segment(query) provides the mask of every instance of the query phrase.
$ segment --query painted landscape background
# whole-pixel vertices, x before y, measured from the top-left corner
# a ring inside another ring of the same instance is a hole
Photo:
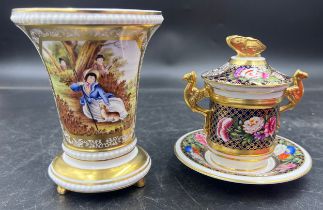
[[[64,127],[70,134],[79,135],[86,135],[111,134],[118,133],[135,125],[134,124],[136,97],[137,74],[139,63],[140,52],[135,41],[47,41],[43,42],[42,49],[43,58],[48,71],[53,88],[60,117]],[[92,119],[87,118],[83,113],[80,103],[81,92],[73,92],[69,87],[72,83],[83,82],[84,72],[92,68],[95,63],[95,59],[98,54],[104,55],[104,63],[106,67],[106,71],[100,72],[98,82],[105,92],[112,93],[116,97],[121,98],[129,115],[123,121],[96,123],[98,130]],[[66,63],[66,68],[62,68],[58,59],[63,59]]]

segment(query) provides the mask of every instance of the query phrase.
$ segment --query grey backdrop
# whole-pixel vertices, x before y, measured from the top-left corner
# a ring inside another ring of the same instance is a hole
[[[323,126],[322,93],[323,87],[322,60],[323,0],[219,0],[213,1],[171,0],[106,0],[102,1],[86,0],[61,1],[47,0],[0,0],[0,187],[0,209],[207,209],[323,209],[322,192],[323,150],[322,146]],[[39,89],[49,88],[47,75],[38,55],[28,38],[11,23],[9,18],[12,7],[39,7],[41,6],[54,7],[67,7],[130,8],[162,10],[165,20],[161,27],[152,38],[147,50],[143,65],[136,128],[139,145],[143,146],[151,156],[153,164],[147,178],[146,188],[138,189],[132,187],[119,191],[101,194],[88,194],[70,193],[64,197],[57,195],[54,184],[49,178],[46,172],[48,165],[55,155],[62,151],[60,143],[62,136],[53,99],[49,90],[25,90],[34,88]],[[197,173],[186,167],[177,160],[173,152],[173,145],[180,136],[187,132],[201,128],[203,120],[201,116],[191,112],[185,105],[182,94],[184,84],[181,80],[182,75],[187,71],[194,69],[200,73],[223,64],[234,53],[225,45],[225,37],[232,34],[238,34],[257,37],[268,46],[268,50],[263,54],[273,66],[285,73],[291,74],[298,68],[308,71],[311,77],[305,81],[305,92],[304,99],[294,111],[284,113],[280,135],[290,138],[303,146],[313,156],[313,168],[309,174],[299,180],[279,185],[265,186],[240,185],[216,180]]]
[[[256,37],[263,41],[268,48],[263,55],[270,61],[271,65],[283,72],[290,74],[298,67],[311,73],[311,77],[308,81],[321,79],[323,59],[322,43],[323,21],[323,1],[317,0],[300,1],[290,0],[274,0],[270,1],[252,0],[206,0],[202,1],[184,0],[168,0],[158,1],[138,0],[80,1],[76,0],[56,1],[48,0],[36,1],[2,0],[0,16],[1,23],[0,44],[0,86],[5,87],[9,86],[48,87],[47,75],[36,51],[26,36],[9,20],[11,9],[17,7],[76,7],[121,8],[153,9],[162,11],[165,19],[163,24],[153,37],[148,47],[144,61],[141,87],[155,86],[160,87],[170,86],[179,87],[183,85],[180,81],[182,74],[189,70],[194,69],[200,73],[223,64],[234,53],[225,45],[225,36],[237,34]],[[150,82],[152,77],[158,77],[160,82]]]

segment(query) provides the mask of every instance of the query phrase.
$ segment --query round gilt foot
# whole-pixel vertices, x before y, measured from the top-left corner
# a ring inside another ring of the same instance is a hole
[[[135,186],[140,187],[140,188],[145,186],[145,180],[143,177],[142,179],[138,181],[135,185]]]
[[[57,190],[58,194],[63,195],[68,191],[64,188],[60,186],[57,186]]]

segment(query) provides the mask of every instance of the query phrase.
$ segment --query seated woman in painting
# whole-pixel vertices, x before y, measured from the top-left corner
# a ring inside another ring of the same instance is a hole
[[[98,76],[99,72],[95,70],[91,70],[86,72],[84,78],[84,82],[73,83],[70,87],[73,91],[78,92],[82,92],[83,95],[80,100],[80,103],[82,107],[84,115],[89,118],[92,119],[92,118],[98,122],[115,122],[119,120],[123,120],[128,114],[125,108],[123,101],[119,98],[114,97],[114,95],[110,93],[107,93],[102,89],[97,81]]]

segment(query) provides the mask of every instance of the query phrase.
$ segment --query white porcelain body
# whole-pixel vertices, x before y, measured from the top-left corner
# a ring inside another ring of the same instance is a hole
[[[255,156],[240,156],[234,155],[236,156],[226,154],[213,149],[210,147],[208,147],[209,149],[212,153],[210,156],[210,160],[215,164],[228,169],[240,171],[245,171],[247,172],[261,170],[267,167],[268,161],[272,154],[272,152],[268,154]]]
[[[253,99],[251,100],[258,99],[278,99],[282,97],[284,92],[284,91],[288,86],[275,87],[259,88],[245,87],[231,86],[220,84],[216,84],[218,85],[214,85],[213,89],[216,94],[226,97],[242,99]]]

